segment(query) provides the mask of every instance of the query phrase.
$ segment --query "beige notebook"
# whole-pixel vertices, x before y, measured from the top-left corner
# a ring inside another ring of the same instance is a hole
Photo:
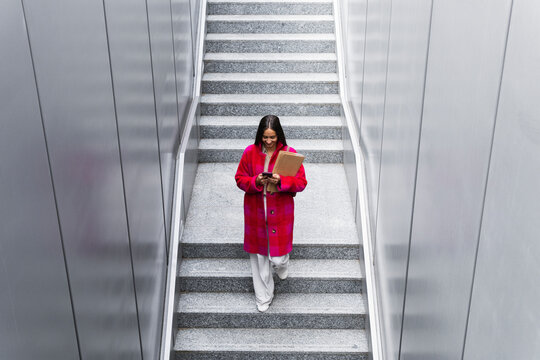
[[[300,168],[305,157],[306,156],[288,151],[280,151],[277,157],[275,165],[273,169],[273,173],[282,176],[295,176]],[[268,184],[267,191],[274,192],[279,191],[276,185],[272,184]]]

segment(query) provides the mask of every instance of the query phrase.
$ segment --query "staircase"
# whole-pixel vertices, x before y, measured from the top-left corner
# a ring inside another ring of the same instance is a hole
[[[365,300],[363,289],[362,251],[357,234],[343,166],[339,88],[336,66],[334,23],[331,0],[208,0],[208,9],[205,66],[202,85],[199,164],[189,211],[181,243],[181,262],[177,278],[177,289],[181,292],[176,312],[179,328],[174,349],[178,359],[368,359]],[[266,114],[274,114],[280,117],[289,145],[306,156],[307,189],[295,198],[295,233],[288,280],[281,280],[275,275],[275,297],[269,310],[261,314],[256,309],[248,255],[243,250],[243,192],[236,187],[234,174],[244,148],[253,141],[259,120]]]

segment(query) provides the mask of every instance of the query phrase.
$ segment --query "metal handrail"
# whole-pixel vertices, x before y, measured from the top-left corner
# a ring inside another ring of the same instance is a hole
[[[357,200],[359,205],[361,226],[363,243],[365,269],[369,316],[369,328],[371,343],[372,360],[383,360],[382,333],[380,322],[380,316],[378,298],[378,293],[375,279],[374,252],[370,226],[370,221],[368,201],[367,177],[364,154],[361,149],[359,132],[354,121],[354,115],[349,106],[347,89],[345,85],[345,67],[343,55],[344,54],[341,21],[340,0],[334,0],[333,4],[335,19],[336,50],[338,62],[338,71],[340,86],[340,96],[354,154],[356,167],[357,191]]]
[[[197,118],[199,106],[201,90],[201,81],[203,69],[204,42],[206,31],[206,12],[207,0],[201,0],[201,5],[199,11],[199,21],[195,64],[196,62],[192,99],[176,158],[175,183],[173,197],[171,236],[169,244],[169,253],[166,284],[160,356],[160,360],[170,360],[173,341],[173,330],[175,305],[176,281],[176,274],[178,263],[178,259],[179,243],[183,232],[187,209],[182,208],[185,201],[183,192],[184,186],[184,170],[186,151],[192,135],[191,131]]]

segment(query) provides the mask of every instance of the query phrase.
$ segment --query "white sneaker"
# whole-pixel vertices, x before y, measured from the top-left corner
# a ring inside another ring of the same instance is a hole
[[[271,300],[270,298],[270,301],[264,304],[257,304],[257,310],[260,312],[266,312],[269,308],[272,302],[273,298],[273,296]]]
[[[287,279],[288,275],[288,266],[284,271],[280,272],[276,271],[277,274],[280,279],[283,280]]]

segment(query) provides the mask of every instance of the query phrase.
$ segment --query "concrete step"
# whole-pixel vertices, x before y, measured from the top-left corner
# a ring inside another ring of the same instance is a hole
[[[217,72],[218,73],[257,73],[293,73],[297,72],[312,73],[337,73],[337,59],[335,54],[331,53],[206,53],[204,57],[205,71],[207,73]]]
[[[366,313],[365,300],[362,294],[276,294],[273,300],[272,305],[266,313],[259,313],[256,308],[253,294],[245,293],[182,293],[179,298],[176,313],[179,328],[213,328],[217,327],[238,328],[273,328],[344,329],[365,329],[365,319]]]
[[[307,329],[229,329],[211,328],[209,329],[181,329],[177,334],[174,348],[177,359],[188,359],[192,360],[207,359],[253,359],[270,360],[283,359],[294,360],[298,359],[339,360],[357,359],[367,360],[368,351],[368,343],[366,330]]]
[[[199,146],[199,162],[233,162],[238,163],[244,150],[249,144],[253,142],[251,139],[201,139]],[[341,140],[297,140],[289,143],[295,150],[305,156],[304,162],[309,163],[339,163],[343,162],[343,146]]]
[[[313,95],[293,94],[221,94],[217,95],[212,94],[201,96],[201,115],[216,116],[262,116],[265,114],[274,114],[280,117],[285,116],[340,116],[341,112],[340,96],[336,94],[317,94]]]
[[[327,34],[233,34],[229,33],[223,34],[211,33],[206,35],[206,52],[223,53],[335,53],[335,37],[333,33]]]
[[[334,19],[332,15],[266,15],[207,15],[207,32],[210,33],[334,33]]]
[[[342,139],[342,122],[340,117],[292,117],[281,117],[280,121],[284,130],[287,139]],[[254,116],[202,116],[200,120],[200,133],[201,138],[211,138],[232,139],[237,138],[254,139],[259,121],[262,117]]]
[[[240,14],[261,14],[284,15],[298,14],[311,15],[328,15],[333,14],[333,6],[331,0],[243,0],[208,0],[208,15],[215,15]]]
[[[289,277],[285,280],[280,280],[274,273],[275,285],[275,294],[282,293],[362,293],[362,278],[360,260],[325,260],[311,259],[309,260],[294,260],[289,263]],[[249,259],[187,259],[183,258],[177,276],[177,289],[182,292],[253,292],[253,283]]]
[[[304,243],[298,239],[295,242],[293,250],[290,254],[292,259],[350,259],[348,260],[358,259],[362,256],[361,247],[357,244],[351,244],[347,243],[347,239],[339,238],[334,240],[335,245],[316,243]],[[212,243],[195,241],[191,242],[187,241],[182,243],[182,257],[187,258],[247,258],[248,254],[243,250],[243,234],[241,233],[239,238],[228,242],[222,241]],[[190,229],[190,233],[198,233],[198,229]],[[243,224],[240,224],[241,231]],[[219,229],[214,232],[219,233]]]
[[[337,74],[326,73],[320,74],[306,73],[208,73],[203,75],[202,82],[202,93],[205,94],[339,94],[339,80]]]

